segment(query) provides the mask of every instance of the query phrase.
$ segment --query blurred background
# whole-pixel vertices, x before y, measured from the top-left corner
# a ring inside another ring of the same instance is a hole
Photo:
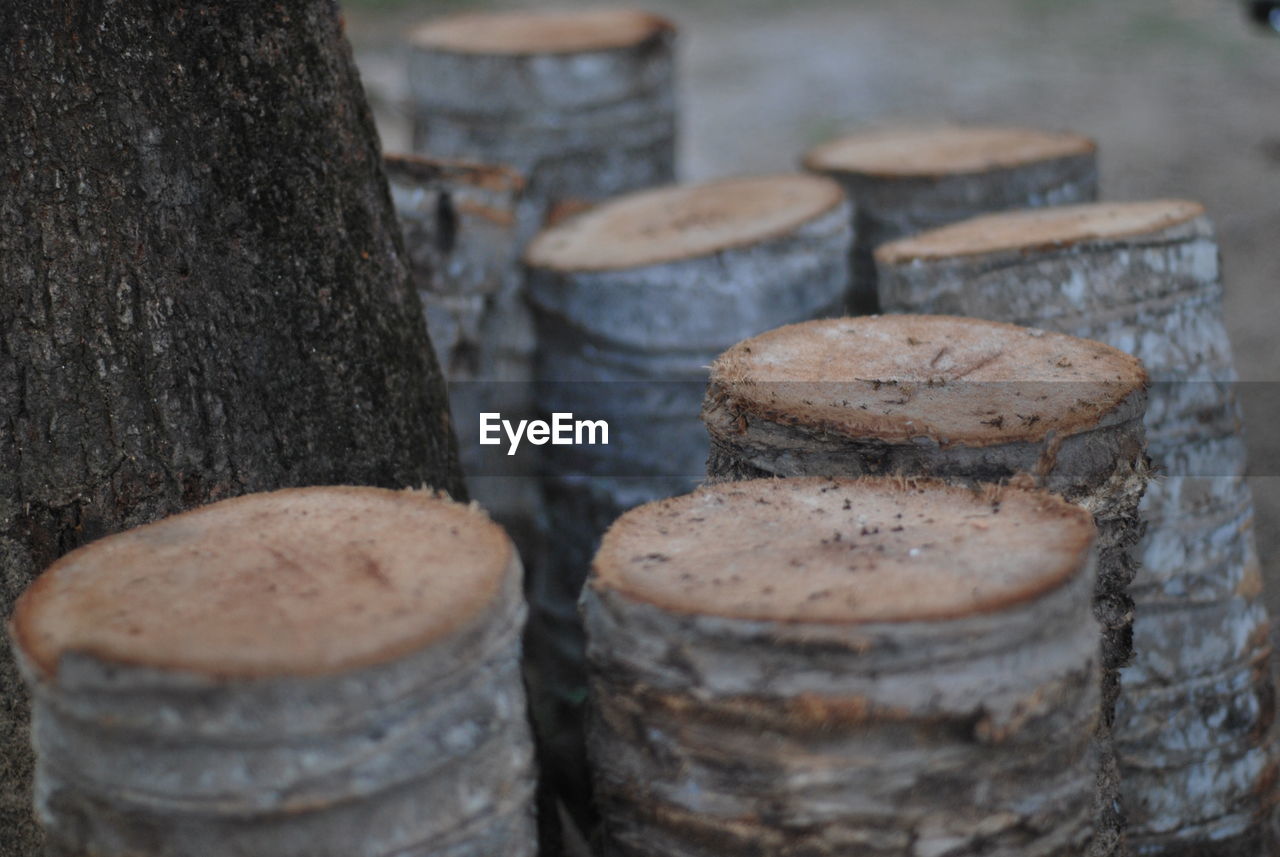
[[[917,117],[1027,125],[1080,132],[1098,139],[1104,200],[1185,197],[1205,202],[1218,229],[1224,261],[1227,323],[1236,351],[1258,514],[1259,547],[1269,583],[1270,610],[1280,616],[1280,36],[1253,22],[1248,4],[1233,0],[828,0],[656,0],[632,4],[667,15],[679,26],[683,81],[682,170],[684,179],[793,169],[805,149],[859,123]],[[607,5],[557,2],[490,3],[479,0],[344,0],[348,30],[387,151],[408,151],[410,135],[404,37],[414,24],[438,14],[489,8],[560,8]]]

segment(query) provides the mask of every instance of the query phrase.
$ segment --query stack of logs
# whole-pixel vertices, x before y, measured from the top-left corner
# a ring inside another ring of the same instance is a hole
[[[605,827],[606,853],[620,857],[715,857],[738,854],[1078,857],[1089,850],[1094,785],[1090,741],[1098,705],[1097,630],[1088,616],[1094,569],[1093,528],[1087,512],[1046,492],[1001,487],[977,491],[925,480],[824,478],[752,481],[717,485],[628,512],[607,532],[583,600],[594,696],[590,746]]]
[[[11,625],[15,648],[33,691],[37,808],[53,855],[258,857],[491,857],[535,854],[532,751],[519,668],[523,603],[519,563],[508,537],[481,512],[425,494],[366,488],[292,489],[226,501],[95,542],[55,563],[20,599]]]
[[[1218,249],[1202,206],[1190,201],[1161,201],[1067,207],[978,218],[884,246],[877,253],[883,304],[894,311],[952,312],[1037,325],[1107,342],[1140,358],[1155,380],[1146,424],[1152,459],[1164,478],[1153,483],[1143,510],[1149,526],[1134,594],[1137,604],[1135,660],[1125,671],[1116,732],[1134,847],[1140,854],[1255,855],[1277,847],[1273,791],[1277,761],[1271,731],[1274,709],[1267,616],[1252,531],[1252,501],[1244,475],[1245,457],[1230,346],[1222,321]]]
[[[410,63],[416,155],[388,155],[385,164],[431,336],[447,374],[472,489],[530,547],[545,524],[552,550],[531,565],[530,687],[542,716],[544,773],[582,820],[588,744],[607,853],[627,857],[853,853],[878,857],[1186,855],[1252,857],[1278,848],[1270,654],[1213,233],[1200,205],[1180,201],[1078,206],[1098,193],[1094,142],[1078,135],[1008,127],[910,126],[867,131],[814,148],[803,161],[811,173],[675,185],[676,92],[673,25],[644,11],[454,15],[414,31]],[[227,501],[96,542],[56,562],[20,600],[9,630],[33,695],[38,809],[53,856],[518,857],[535,853],[532,745],[521,678],[522,568],[509,539],[480,512],[424,493],[313,487]],[[539,410],[608,422],[608,445],[545,448],[538,487],[531,462],[478,444],[481,411],[520,419]],[[1139,517],[1148,475],[1146,440],[1166,479],[1153,483]],[[916,315],[825,319],[879,308]]]
[[[541,563],[543,522],[534,455],[507,458],[503,449],[479,445],[479,414],[496,412],[513,421],[532,417],[533,323],[526,301],[519,252],[545,222],[617,194],[675,180],[676,112],[673,25],[658,16],[624,9],[543,14],[511,13],[454,15],[431,22],[412,33],[409,71],[416,156],[391,155],[385,163],[432,338],[450,384],[451,404],[470,490],[512,531],[533,567]]]
[[[852,280],[847,300],[852,309],[954,313],[1030,324],[1100,340],[1142,357],[1158,378],[1146,421],[1156,462],[1173,478],[1156,484],[1145,508],[1152,530],[1142,550],[1147,569],[1136,582],[1138,659],[1126,672],[1118,729],[1137,850],[1152,854],[1212,845],[1214,854],[1242,853],[1266,845],[1267,781],[1273,771],[1268,647],[1235,404],[1229,353],[1220,319],[1215,246],[1198,208],[1177,203],[1092,209],[1082,227],[1071,208],[1010,217],[1021,237],[1003,235],[998,221],[977,221],[970,232],[943,230],[920,247],[907,240],[883,250],[878,271],[871,252],[879,245],[988,212],[1090,201],[1098,193],[1095,144],[1082,136],[1023,128],[934,126],[884,127],[830,142],[807,153],[805,166],[839,181],[853,204]],[[552,456],[547,469],[557,561],[535,580],[534,597],[549,629],[538,637],[569,667],[562,691],[580,697],[579,632],[570,607],[598,532],[629,505],[684,488],[695,445],[682,432],[687,355],[678,352],[719,315],[711,303],[682,303],[680,286],[717,280],[642,254],[628,260],[626,218],[599,217],[549,231],[540,247],[592,245],[593,252],[530,252],[540,324],[540,376],[543,408],[608,417],[622,454]],[[425,28],[414,37],[418,144],[434,154],[513,162],[528,174],[539,222],[624,190],[663,181],[660,113],[671,117],[670,25],[637,13],[591,13],[585,16],[462,16]],[[1099,512],[1104,550],[1095,610],[1105,628],[1104,733],[1117,695],[1116,671],[1130,653],[1133,510],[1146,470],[1132,449],[1079,459],[1084,471],[1062,465],[1057,439],[1019,446],[1015,429],[1067,420],[1007,402],[1009,413],[987,413],[990,437],[973,447],[941,430],[934,449],[910,434],[887,439],[882,421],[857,438],[776,416],[797,405],[796,397],[749,417],[722,408],[726,387],[713,384],[707,414],[713,439],[712,476],[912,472],[969,480],[1003,480],[1035,463],[1034,478]],[[744,282],[792,276],[788,261],[748,254],[751,273],[718,276],[739,294]],[[908,361],[879,377],[863,363],[860,377],[878,384],[904,370],[908,387],[947,375]],[[667,211],[672,233],[699,233],[703,225]],[[596,135],[598,117],[626,115],[614,135]],[[590,66],[604,69],[595,90],[570,72]],[[626,153],[595,157],[607,140],[636,142]],[[1101,506],[1094,495],[1107,468],[1116,468]],[[763,312],[747,335],[784,320]],[[1103,805],[1100,816],[1109,830],[1119,817]],[[593,170],[600,182],[590,187],[577,181]]]
[[[601,532],[619,513],[635,505],[688,490],[699,480],[708,448],[697,418],[708,365],[717,352],[742,338],[778,324],[838,313],[846,285],[850,213],[839,187],[827,179],[797,174],[726,180],[627,195],[568,219],[538,235],[527,251],[529,296],[536,313],[539,345],[536,394],[540,411],[606,420],[610,428],[609,445],[544,448],[545,492],[553,561],[534,569],[530,589],[534,628],[530,647],[554,712],[554,733],[569,741],[561,753],[565,767],[582,768],[579,724],[585,695],[582,631],[575,605]]]
[[[1137,511],[1146,484],[1143,427],[1147,376],[1136,359],[1096,342],[976,319],[902,315],[817,321],[780,328],[736,345],[714,363],[702,414],[713,444],[707,472],[712,481],[771,476],[932,476],[971,485],[1028,478],[1092,512],[1098,526],[1100,562],[1093,605],[1102,627],[1101,717],[1097,728],[1099,789],[1092,855],[1118,854],[1124,822],[1117,808],[1119,786],[1110,732],[1118,691],[1117,670],[1130,656],[1132,610],[1126,590],[1133,576],[1132,549],[1141,534]]]
[[[507,456],[505,447],[479,444],[479,414],[496,413],[514,422],[533,417],[533,323],[519,257],[530,237],[545,225],[611,196],[675,181],[676,130],[675,27],[667,20],[645,12],[614,9],[533,14],[521,12],[453,15],[430,22],[412,33],[409,69],[416,158],[388,158],[389,177],[428,316],[429,331],[450,382],[451,406],[472,494],[513,531],[537,588],[556,576],[550,568],[571,567],[546,546],[550,533],[537,474],[540,450],[527,444],[518,456]],[[555,726],[558,705],[542,689],[547,680],[556,684],[558,635],[542,633],[536,618],[531,634],[530,684],[545,755],[581,756],[579,741],[557,751],[565,731]],[[590,553],[580,552],[572,579],[580,581]],[[598,535],[608,520],[586,528]],[[560,784],[553,789],[572,792],[576,787]]]

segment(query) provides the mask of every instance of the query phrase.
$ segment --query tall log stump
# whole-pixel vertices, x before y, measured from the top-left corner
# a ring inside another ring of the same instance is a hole
[[[426,494],[366,488],[292,489],[225,501],[95,542],[56,562],[19,600],[9,632],[32,693],[37,812],[47,831],[50,855],[181,857],[337,857],[403,855],[534,855],[531,746],[519,669],[519,636],[524,614],[519,561],[506,534],[475,509]]]
[[[524,293],[520,253],[537,225],[522,215],[524,178],[509,168],[464,162],[434,160],[407,154],[387,154],[384,160],[392,197],[403,230],[414,282],[423,303],[428,331],[449,386],[450,407],[458,435],[460,457],[469,493],[511,533],[525,559],[538,555],[540,494],[531,458],[507,456],[504,448],[479,445],[479,413],[498,412],[515,420],[533,415],[534,323]]]
[[[609,857],[709,857],[730,854],[813,855],[855,854],[876,857],[1001,855],[1077,857],[1088,849],[1094,788],[1090,746],[1099,706],[1097,627],[1090,617],[1094,529],[1087,512],[1046,492],[993,486],[978,490],[926,480],[812,478],[720,484],[628,512],[607,532],[583,597],[592,690],[590,744]]]
[[[838,139],[813,148],[804,158],[805,167],[840,180],[854,205],[856,234],[850,307],[855,314],[877,312],[876,269],[872,253],[877,246],[905,236],[989,212],[1091,201],[1097,196],[1096,144],[1084,136],[1014,127],[986,126],[917,125],[874,129]]]
[[[528,248],[529,296],[535,310],[539,344],[536,393],[540,410],[608,421],[611,439],[608,446],[543,447],[544,482],[554,561],[535,571],[531,599],[540,640],[537,650],[554,689],[559,733],[576,742],[564,755],[581,760],[581,706],[585,698],[581,627],[575,606],[601,532],[626,508],[691,489],[699,481],[708,444],[697,417],[706,379],[706,365],[729,344],[779,324],[838,313],[848,279],[847,262],[851,239],[849,209],[838,184],[822,178],[797,174],[722,180],[698,185],[669,187],[619,198],[543,231]]]
[[[546,13],[512,12],[462,14],[439,19],[420,27],[411,36],[410,82],[415,105],[414,150],[430,156],[511,165],[529,179],[529,200],[548,215],[626,192],[674,181],[676,113],[673,24],[658,16],[634,10],[608,9]]]
[[[1203,207],[1191,201],[1166,200],[1073,207],[979,218],[885,246],[878,252],[884,305],[891,310],[952,312],[1038,325],[1107,342],[1142,359],[1154,380],[1146,422],[1152,460],[1163,477],[1153,483],[1142,508],[1148,527],[1133,593],[1138,606],[1134,663],[1122,672],[1123,692],[1115,731],[1135,849],[1143,855],[1255,855],[1276,848],[1274,709],[1267,616],[1252,529],[1253,516],[1229,339],[1223,325],[1217,243]]]
[[[1130,551],[1141,536],[1137,510],[1147,480],[1142,421],[1146,402],[1146,374],[1136,359],[1099,343],[1000,323],[941,316],[879,316],[808,322],[774,330],[736,345],[714,362],[702,415],[712,442],[707,474],[716,481],[771,476],[925,475],[972,484],[1029,478],[1093,512],[1098,527],[1100,560],[1093,612],[1102,626],[1102,715],[1098,731],[1098,832],[1091,854],[1122,852],[1123,824],[1110,732],[1118,687],[1117,671],[1132,653],[1132,602],[1127,592],[1135,570]]]

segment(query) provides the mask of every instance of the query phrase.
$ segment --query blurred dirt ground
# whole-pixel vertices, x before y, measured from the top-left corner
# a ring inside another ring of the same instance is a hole
[[[793,168],[802,150],[855,124],[905,117],[945,117],[961,121],[1019,123],[1086,132],[1100,141],[1103,196],[1114,200],[1182,196],[1206,202],[1220,232],[1227,288],[1226,309],[1241,378],[1251,383],[1242,386],[1258,517],[1259,540],[1273,615],[1280,615],[1280,306],[1280,41],[1246,23],[1241,3],[1230,0],[857,0],[846,2],[742,0],[655,0],[636,4],[667,14],[680,26],[683,69],[683,175],[690,179]],[[551,7],[549,3],[417,2],[410,0],[358,0],[346,4],[348,28],[388,151],[408,148],[402,38],[411,24],[440,13],[494,6]],[[553,7],[597,5],[559,1]]]

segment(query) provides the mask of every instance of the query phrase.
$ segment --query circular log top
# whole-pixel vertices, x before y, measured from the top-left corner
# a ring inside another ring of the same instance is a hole
[[[706,486],[689,495],[652,503],[627,512],[607,531],[593,565],[591,586],[675,612],[760,621],[847,623],[942,620],[998,611],[1033,599],[1060,586],[1085,569],[1095,532],[1089,513],[1047,492],[993,486],[981,492],[930,480],[801,478],[755,480]]]
[[[858,174],[883,178],[910,178],[939,177],[1018,167],[1038,162],[1092,153],[1097,146],[1090,138],[1070,133],[1057,133],[1017,127],[974,127],[943,125],[920,125],[875,129],[847,136],[815,147],[804,158],[805,167],[816,171]]]
[[[695,258],[785,235],[792,230],[832,210],[844,200],[844,193],[835,182],[816,176],[789,174],[728,179],[699,184],[668,187],[620,196],[543,231],[530,245],[525,258],[530,266],[561,271],[616,270]]]
[[[916,260],[934,260],[999,252],[1050,249],[1088,241],[1117,239],[1154,234],[1204,215],[1206,209],[1197,202],[1182,200],[1156,200],[1143,202],[1087,204],[1024,210],[977,217],[882,245],[875,253],[877,261],[886,264],[900,264]]]
[[[48,676],[56,673],[61,656],[75,651],[111,663],[238,678],[327,674],[384,663],[419,650],[465,626],[492,604],[518,563],[507,535],[478,509],[418,492],[348,487],[288,489],[224,501],[102,539],[72,552],[51,566],[19,599],[12,621],[13,638],[31,662]]]
[[[944,445],[988,446],[1016,442],[1040,442],[1052,431],[1060,437],[1094,429],[1104,418],[1146,385],[1147,375],[1137,359],[1102,343],[998,322],[946,316],[889,315],[821,320],[785,326],[744,341],[722,354],[712,366],[708,398],[748,421],[756,418],[824,433],[897,442],[927,437]]]
[[[441,18],[419,27],[411,35],[412,42],[421,47],[448,52],[482,54],[551,54],[611,50],[637,45],[663,32],[675,29],[669,21],[657,15],[641,11],[622,9],[604,9],[549,12],[524,12],[466,13]]]

